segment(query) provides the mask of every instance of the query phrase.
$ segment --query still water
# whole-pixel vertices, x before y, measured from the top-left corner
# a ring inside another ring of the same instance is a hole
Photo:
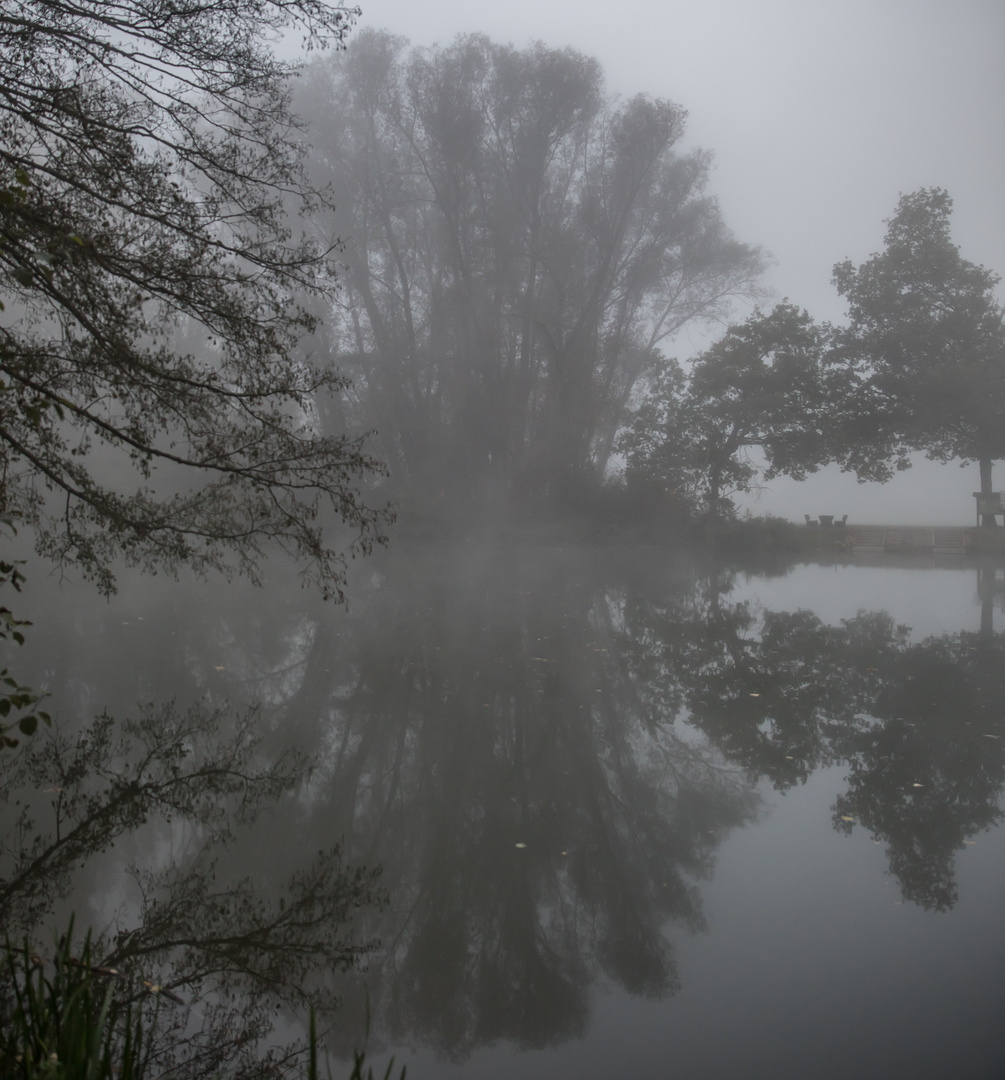
[[[1005,1074],[1005,841],[1000,827],[1005,776],[1005,638],[1000,634],[1002,571],[970,566],[775,566],[769,574],[686,562],[664,551],[457,545],[367,560],[352,581],[350,611],[329,607],[278,578],[264,589],[130,579],[108,604],[81,588],[31,582],[21,610],[35,621],[27,644],[8,661],[23,681],[48,688],[66,742],[8,770],[0,894],[8,927],[18,933],[72,910],[106,936],[108,959],[146,966],[185,1002],[185,1038],[207,1016],[245,1046],[296,1037],[311,999],[320,1005],[333,1054],[344,1056],[367,1037],[381,1064],[392,1051],[411,1077],[997,1077]],[[208,1048],[194,1041],[191,1059],[217,1068]]]

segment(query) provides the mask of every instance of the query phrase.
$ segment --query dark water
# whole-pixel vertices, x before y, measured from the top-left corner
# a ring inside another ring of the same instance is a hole
[[[410,1077],[898,1077],[996,1077],[1004,1074],[1005,850],[1000,826],[1005,775],[1005,639],[1000,633],[1000,569],[796,566],[768,577],[683,564],[664,552],[456,546],[365,563],[357,572],[349,613],[320,604],[283,579],[262,590],[129,579],[112,603],[32,582],[24,602],[36,624],[14,662],[23,681],[47,686],[68,739],[105,707],[115,717],[83,744],[8,778],[7,845],[1,870],[8,924],[20,931],[70,907],[102,931],[118,961],[154,964],[187,1001],[231,988],[241,1004],[224,1017],[233,1030],[253,1016],[267,1042],[297,1034],[307,999],[335,1003],[328,1043],[340,1055],[363,1042],[408,1063]],[[124,751],[117,741],[138,703],[152,703]],[[52,802],[64,819],[56,842]]]

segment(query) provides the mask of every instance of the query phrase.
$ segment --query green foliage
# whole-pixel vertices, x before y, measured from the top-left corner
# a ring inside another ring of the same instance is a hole
[[[61,938],[52,961],[45,961],[25,945],[19,949],[6,942],[6,993],[0,995],[0,1079],[5,1080],[141,1080],[161,1073],[151,1037],[156,1028],[161,996],[180,1002],[173,994],[146,980],[137,996],[115,995],[114,988],[129,981],[118,969],[94,964],[90,934],[85,937],[79,956],[72,952],[73,920]],[[313,1007],[310,1013],[306,1080],[319,1080],[317,1034]],[[353,1068],[348,1080],[376,1080],[371,1066],[367,1065],[365,1051],[353,1053]],[[393,1080],[394,1058],[390,1060],[380,1080]],[[402,1067],[397,1080],[406,1080],[406,1067]],[[333,1080],[330,1066],[326,1060],[327,1080]]]
[[[951,199],[946,191],[933,187],[902,196],[887,226],[884,249],[856,268],[848,259],[834,267],[834,284],[848,302],[849,326],[838,335],[832,360],[845,379],[845,390],[834,409],[836,455],[844,467],[864,479],[888,480],[894,468],[907,468],[909,451],[923,451],[936,460],[981,461],[989,491],[991,462],[1005,456],[1005,323],[996,292],[998,275],[963,258],[950,236]]]
[[[765,315],[757,310],[744,323],[731,326],[724,336],[696,359],[687,376],[675,361],[667,362],[620,440],[619,447],[626,456],[626,480],[630,484],[658,482],[707,518],[729,517],[732,512],[731,493],[749,491],[762,473],[768,478],[783,474],[802,480],[828,459],[828,409],[833,390],[823,363],[829,328],[816,326],[808,313],[784,302]],[[763,470],[747,454],[750,448],[759,447],[768,463]]]
[[[30,688],[20,684],[6,667],[0,670],[0,718],[5,722],[0,722],[0,749],[9,749],[19,745],[19,739],[10,733],[16,730],[27,737],[35,733],[40,722],[50,726],[51,718],[47,712],[33,708],[45,695],[37,693]],[[9,608],[0,605],[0,639],[10,640],[19,645],[24,644],[24,636],[20,628],[31,624],[28,620],[17,619]],[[9,585],[19,592],[24,579],[19,562],[0,560],[0,586]],[[12,722],[6,722],[11,715],[32,708]],[[13,529],[8,522],[7,527]]]
[[[61,940],[51,963],[43,961],[25,945],[19,950],[6,942],[6,973],[10,993],[0,994],[0,1075],[5,1080],[142,1080],[148,1073],[147,1021],[143,1003],[123,1002],[114,995],[112,983],[121,977],[117,971],[93,965],[90,935],[85,938],[79,957],[72,953],[73,921]]]
[[[370,550],[387,516],[367,506],[360,486],[382,472],[358,438],[318,430],[317,396],[344,392],[347,381],[333,369],[316,370],[301,342],[318,324],[308,307],[329,304],[337,281],[328,260],[332,237],[307,237],[299,217],[324,203],[307,185],[286,83],[292,69],[273,55],[272,34],[298,28],[313,45],[340,44],[354,12],[319,0],[237,0],[226,5],[178,5],[169,0],[127,0],[119,4],[31,0],[0,12],[0,273],[8,312],[0,332],[0,510],[19,517],[34,530],[39,552],[61,563],[77,564],[106,591],[114,590],[113,560],[121,556],[143,568],[235,569],[255,577],[265,544],[275,544],[303,562],[307,573],[328,592],[341,596],[346,555]],[[341,520],[346,538],[335,544],[325,528]]]

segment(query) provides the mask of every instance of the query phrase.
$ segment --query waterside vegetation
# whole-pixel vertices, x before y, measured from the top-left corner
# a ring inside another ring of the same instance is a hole
[[[37,556],[114,594],[121,569],[261,577],[270,550],[279,548],[323,597],[345,601],[350,562],[385,544],[398,509],[397,541],[443,547],[481,529],[548,545],[669,546],[709,562],[762,566],[847,545],[849,530],[739,517],[732,497],[778,475],[804,479],[832,461],[866,479],[885,480],[915,453],[978,461],[984,494],[1005,448],[1005,333],[995,274],[964,259],[949,237],[950,196],[928,188],[900,197],[881,254],[834,268],[848,323],[830,327],[787,299],[730,324],[736,301],[764,305],[765,252],[733,236],[710,189],[711,154],[685,146],[686,110],[672,101],[610,95],[599,63],[570,49],[500,46],[477,34],[425,50],[375,31],[346,38],[357,11],[318,0],[252,0],[182,5],[170,0],[23,0],[0,10],[0,519],[31,537]],[[581,616],[569,635],[531,601],[484,670],[454,629],[420,624],[399,607],[401,654],[384,648],[386,626],[367,626],[339,653],[328,622],[262,631],[262,652],[308,650],[279,671],[304,670],[303,682],[272,680],[271,715],[234,707],[191,654],[165,643],[153,704],[51,732],[40,693],[0,671],[0,803],[10,818],[0,889],[7,962],[0,980],[0,1079],[168,1080],[227,1075],[256,1080],[319,1074],[317,1017],[361,1016],[371,958],[396,978],[398,1030],[427,1032],[450,1055],[502,1036],[533,1046],[583,1031],[588,983],[600,971],[634,994],[668,996],[680,985],[665,923],[703,926],[698,888],[719,838],[755,812],[748,776],[764,775],[781,790],[835,759],[882,771],[859,714],[924,658],[887,619],[857,620],[837,630],[786,612],[759,627],[714,574],[652,603],[623,587],[588,591],[556,574]],[[841,806],[888,838],[904,895],[939,911],[954,903],[953,845],[996,820],[1001,768],[942,735],[914,748],[949,761],[945,804],[980,776],[949,836],[923,851],[924,823],[895,815],[896,792],[853,789]],[[120,843],[178,856],[117,866],[132,914],[74,942],[73,918],[46,964],[37,937],[60,917],[77,872]],[[506,837],[509,860],[486,861],[476,829],[444,837],[464,855],[453,875],[412,872],[422,857],[399,799],[435,818],[490,824]],[[378,834],[398,843],[399,889],[418,891],[413,929],[393,927],[388,884],[373,858]],[[861,663],[852,684],[814,658],[824,645],[882,652],[893,672],[886,685]],[[285,827],[285,862],[248,868],[237,833]],[[522,758],[526,735],[589,766],[554,783]],[[271,38],[292,31],[325,53],[299,69],[276,58]],[[670,354],[682,330],[725,326],[717,341],[686,363]],[[674,735],[673,719],[684,707],[715,749],[699,753]],[[534,926],[539,893],[590,922]],[[355,1026],[338,1035],[356,1080],[371,1076]],[[804,681],[788,687],[768,655],[790,643]],[[307,1035],[280,1044],[276,1019],[310,1016]],[[0,638],[20,644],[25,621],[0,607]],[[623,668],[582,658],[601,644],[624,647]],[[970,548],[1005,550],[988,514]],[[479,980],[486,1019],[472,1016],[461,988]],[[21,589],[21,562],[3,558],[0,587]],[[635,754],[641,745],[672,766],[673,785]],[[424,952],[445,957],[434,978],[408,968]],[[367,835],[351,850],[330,831],[333,820]],[[799,717],[790,702],[809,685],[824,687]],[[962,637],[930,648],[969,663]],[[191,710],[170,703],[182,685],[200,691]],[[428,723],[411,709],[422,697],[439,699]],[[980,661],[1000,658],[1000,642],[985,634]],[[589,832],[631,841],[601,850]],[[425,772],[415,745],[443,769]],[[389,926],[400,949],[379,952]],[[278,748],[278,729],[305,745]]]

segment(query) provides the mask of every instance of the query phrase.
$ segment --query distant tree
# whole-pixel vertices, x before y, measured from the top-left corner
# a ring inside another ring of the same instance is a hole
[[[979,463],[981,492],[992,492],[992,463],[1005,457],[1005,330],[1002,307],[994,293],[1000,277],[985,268],[965,260],[951,240],[949,226],[952,202],[946,191],[932,187],[902,196],[888,225],[884,250],[856,268],[847,260],[834,266],[834,282],[849,304],[849,326],[840,336],[835,357],[843,363],[848,389],[833,416],[840,422],[836,453],[845,468],[854,470],[860,478],[889,479],[892,467],[907,468],[909,451],[924,451],[932,460],[947,461],[955,458]]]
[[[345,248],[350,304],[332,346],[333,358],[353,376],[360,425],[380,428],[382,450],[398,477],[467,489],[492,477],[498,485],[551,491],[577,479],[602,477],[634,386],[658,367],[659,346],[692,321],[723,316],[733,295],[750,295],[763,262],[760,253],[734,240],[707,189],[710,155],[680,149],[686,113],[677,105],[641,96],[622,101],[606,97],[600,65],[576,52],[535,45],[521,51],[475,36],[429,50],[408,49],[403,39],[363,32],[344,54],[317,64],[305,84],[304,111],[316,118],[315,183],[331,183]]]
[[[117,554],[150,569],[187,563],[199,569],[234,566],[253,575],[265,541],[275,541],[302,560],[327,591],[341,594],[345,548],[366,550],[379,534],[381,515],[365,506],[358,485],[377,468],[357,439],[318,431],[316,396],[345,389],[343,376],[306,363],[297,343],[317,323],[307,306],[334,288],[325,245],[295,233],[288,204],[305,211],[318,203],[305,182],[297,121],[290,111],[287,77],[293,70],[271,51],[274,34],[296,28],[310,45],[341,43],[353,12],[318,0],[237,0],[179,5],[171,0],[22,0],[0,10],[0,264],[7,310],[0,334],[0,512],[32,523],[40,551],[62,563],[76,563],[107,592],[115,586],[110,564]],[[325,505],[351,530],[347,544],[325,539]]]
[[[657,481],[711,518],[732,512],[729,493],[748,491],[759,476],[789,475],[800,480],[828,460],[827,425],[829,384],[823,361],[828,332],[795,306],[783,302],[766,315],[758,311],[741,324],[731,326],[724,336],[696,359],[687,377],[674,362],[667,365],[622,435],[619,445],[625,455],[628,484]],[[762,450],[767,466],[761,466],[747,454],[754,446]]]

